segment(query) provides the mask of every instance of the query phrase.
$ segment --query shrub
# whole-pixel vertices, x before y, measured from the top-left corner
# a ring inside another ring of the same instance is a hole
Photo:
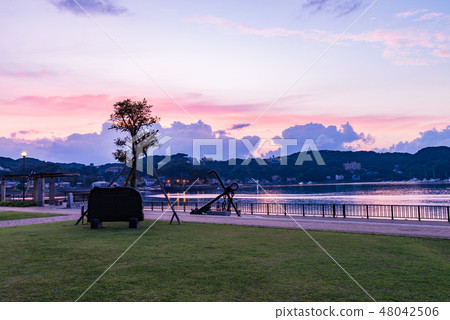
[[[36,202],[32,201],[23,201],[25,202],[19,201],[3,201],[5,202],[0,202],[0,206],[7,207],[30,207],[39,205]]]

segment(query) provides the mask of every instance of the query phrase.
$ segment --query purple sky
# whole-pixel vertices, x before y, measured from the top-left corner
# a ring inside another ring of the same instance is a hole
[[[321,149],[385,150],[414,152],[425,146],[450,145],[450,92],[449,88],[450,60],[450,3],[446,1],[379,0],[372,6],[372,0],[346,0],[170,1],[77,0],[89,15],[72,0],[16,0],[5,5],[0,13],[1,26],[0,63],[1,156],[17,158],[24,148],[33,157],[56,161],[101,162],[111,161],[113,132],[104,129],[114,102],[126,98],[148,100],[161,120],[159,127],[164,134],[172,136],[172,149],[189,153],[189,139],[223,136],[239,139],[245,137],[314,139]]]

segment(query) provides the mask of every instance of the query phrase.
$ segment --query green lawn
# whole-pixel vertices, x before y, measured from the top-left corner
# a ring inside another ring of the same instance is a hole
[[[300,230],[291,230],[221,225],[186,223],[181,226],[158,222],[88,291],[81,301],[369,301],[368,297],[339,267]],[[127,228],[128,223],[105,223],[105,229],[91,231],[88,225],[73,226],[73,221],[40,225],[0,228],[0,301],[74,301],[140,235],[151,222],[145,220],[140,230]],[[450,248],[448,240],[321,232],[310,233],[377,301],[450,301]]]
[[[9,211],[0,211],[0,221],[13,220],[27,219],[34,218],[48,217],[59,216],[63,216],[60,214],[40,213],[27,212]]]

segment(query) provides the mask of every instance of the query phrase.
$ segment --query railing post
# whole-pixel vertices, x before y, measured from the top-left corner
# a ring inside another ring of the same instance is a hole
[[[333,218],[335,218],[336,214],[336,208],[334,203],[333,205]]]
[[[302,204],[302,215],[305,216],[305,204]]]
[[[253,214],[253,203],[250,203],[250,209],[252,216]]]
[[[325,211],[324,204],[322,204],[322,216],[325,217]]]
[[[284,211],[284,215],[286,216],[287,215],[287,211],[286,204],[283,205]]]
[[[186,212],[186,202],[183,202],[183,211]]]
[[[393,205],[391,205],[391,219],[394,220],[394,214]]]
[[[366,205],[366,218],[369,219],[369,207],[370,206]]]
[[[151,202],[151,209],[153,212],[154,208],[154,204],[152,200]]]
[[[450,222],[450,207],[447,207],[447,212],[448,222]]]
[[[269,215],[269,203],[265,204],[267,205],[267,215]]]
[[[164,202],[161,202],[161,211],[164,211]]]
[[[346,218],[345,203],[343,206],[343,217]]]
[[[418,206],[418,221],[421,221],[420,210],[420,206]]]

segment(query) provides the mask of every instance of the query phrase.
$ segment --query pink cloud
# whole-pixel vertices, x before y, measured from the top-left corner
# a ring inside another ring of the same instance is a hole
[[[447,57],[443,54],[439,55],[440,51],[436,52],[436,50],[441,50],[450,44],[450,35],[440,32],[434,32],[409,28],[411,29],[391,30],[377,30],[356,34],[347,34],[344,38],[351,41],[364,42],[376,44],[380,44],[384,46],[382,56],[395,64],[402,65],[427,65],[436,61],[432,57]]]
[[[198,15],[194,16],[191,16],[188,20],[188,21],[200,24],[207,24],[223,26],[233,26],[235,23],[227,19],[214,16],[210,15]]]
[[[389,60],[394,64],[401,65],[426,65],[437,62],[435,57],[447,57],[446,55],[433,52],[433,50],[441,50],[450,45],[450,35],[447,33],[424,29],[410,28],[397,30],[388,30],[380,29],[354,34],[348,33],[341,39],[341,43],[346,41],[376,44],[384,46],[382,53],[382,57]],[[276,37],[297,37],[306,40],[311,40],[321,42],[330,43],[338,38],[338,34],[322,30],[293,30],[279,27],[275,28],[259,28],[251,26],[246,26],[237,22],[222,18],[209,15],[202,15],[189,18],[189,21],[200,24],[218,26],[222,28],[242,34],[271,38]],[[398,17],[406,17],[413,16],[428,11],[427,9],[422,9],[418,10],[412,10],[397,14]],[[420,17],[421,20],[428,20],[442,16],[444,14],[433,12],[429,12]]]
[[[63,115],[67,116],[69,114],[74,115],[90,115],[109,110],[114,102],[106,95],[81,95],[79,96],[70,96],[66,97],[60,96],[50,96],[46,97],[40,96],[23,96],[15,99],[9,100],[4,99],[0,100],[0,106],[3,114],[13,115],[18,114],[26,114],[35,116],[48,117],[50,118],[56,116]]]
[[[404,12],[398,13],[395,15],[400,18],[406,18],[417,15],[417,14],[426,12],[429,10],[427,9],[413,9]]]
[[[59,137],[66,136],[73,132],[78,132],[85,133],[99,130],[102,123],[108,119],[112,109],[112,106],[116,100],[106,95],[82,95],[78,96],[24,96],[13,99],[0,99],[0,111],[3,117],[9,120],[3,123],[0,129],[0,135],[9,136],[11,133],[23,130],[35,130],[26,136],[29,139],[34,139],[46,137]]]
[[[421,115],[413,116],[378,115],[364,115],[358,116],[302,113],[286,107],[283,103],[275,108],[270,110],[254,125],[245,127],[238,131],[229,132],[234,136],[239,138],[248,135],[258,135],[265,138],[270,138],[281,133],[285,128],[296,124],[315,123],[321,123],[325,125],[334,125],[349,122],[360,131],[369,132],[377,138],[377,146],[387,146],[392,144],[393,139],[392,135],[401,139],[406,139],[420,131],[426,130],[431,126],[442,127],[438,124],[444,119],[437,116],[425,116]],[[265,101],[250,103],[222,104],[215,101],[200,100],[191,102],[184,99],[177,99],[196,119],[200,119],[213,127],[213,131],[223,130],[231,127],[237,123],[252,123],[271,102]],[[169,125],[172,119],[190,122],[191,120],[187,117],[183,120],[183,113],[169,101],[162,100],[155,103],[155,114],[162,117],[163,126]],[[307,102],[308,96],[285,97],[287,105]],[[387,130],[390,134],[386,136]]]
[[[450,58],[450,50],[438,49],[436,50],[434,50],[433,53],[437,56],[441,57]]]
[[[431,12],[427,13],[418,18],[417,21],[429,20],[434,19],[440,17],[444,15],[443,13],[434,12]]]
[[[56,75],[55,73],[43,70],[34,71],[18,70],[10,70],[0,69],[0,77],[4,77],[23,78],[41,78],[48,77]]]
[[[322,30],[313,29],[305,30],[293,30],[280,27],[270,28],[260,28],[244,25],[237,22],[222,18],[209,15],[197,15],[189,18],[188,21],[193,22],[198,24],[218,26],[224,28],[244,34],[265,37],[269,38],[276,37],[297,37],[323,42],[323,41],[330,42],[336,39],[338,36]]]
[[[440,125],[443,119],[434,115],[427,116],[419,115],[415,116],[377,115],[350,116],[345,114],[339,115],[301,113],[285,107],[281,105],[265,114],[255,125],[246,126],[237,131],[230,131],[229,134],[236,138],[240,138],[250,135],[257,135],[264,138],[270,138],[280,134],[286,128],[297,124],[318,123],[328,126],[350,122],[356,130],[371,133],[376,139],[375,147],[385,147],[391,145],[393,141],[403,140],[412,138],[419,131],[428,130],[431,126],[442,127],[445,123]],[[268,105],[269,102],[242,104],[222,104],[211,101],[198,101],[194,103],[184,103],[185,108],[195,117],[211,125],[214,132],[232,127],[235,123],[252,123]],[[166,102],[166,105],[157,104],[155,111],[161,117],[165,127],[171,123],[166,119],[180,119],[181,114],[178,108]]]
[[[123,98],[104,95],[59,96],[42,97],[38,96],[25,96],[10,100],[0,100],[0,108],[2,115],[8,119],[0,129],[0,136],[11,136],[14,132],[16,138],[20,137],[29,140],[48,138],[53,139],[67,136],[74,132],[82,133],[97,132],[101,129],[101,124],[108,120],[113,104]],[[248,135],[258,135],[264,138],[270,138],[281,133],[286,128],[297,124],[316,123],[327,125],[334,125],[349,122],[354,126],[355,130],[367,132],[376,137],[377,147],[386,147],[396,140],[409,139],[412,134],[428,129],[431,124],[435,125],[446,121],[440,117],[432,116],[408,116],[376,115],[357,116],[301,113],[297,110],[287,108],[283,102],[280,106],[264,115],[254,126],[247,126],[232,132],[238,138]],[[186,93],[175,98],[198,120],[211,124],[213,131],[223,130],[231,127],[235,124],[252,123],[268,105],[271,101],[265,101],[250,103],[223,104],[207,100],[203,95],[196,93]],[[154,105],[154,114],[162,118],[161,125],[167,126],[175,120],[190,124],[192,120],[186,115],[169,99],[149,99],[150,103]],[[293,96],[285,98],[287,105],[307,103],[308,96]],[[135,101],[144,97],[129,97]]]
[[[358,34],[349,34],[344,37],[350,40],[385,44],[386,46],[393,47],[407,47],[420,46],[430,48],[434,46],[435,35],[425,32],[421,32],[417,30],[407,29],[402,30],[398,30],[394,31],[386,30],[376,30]]]

